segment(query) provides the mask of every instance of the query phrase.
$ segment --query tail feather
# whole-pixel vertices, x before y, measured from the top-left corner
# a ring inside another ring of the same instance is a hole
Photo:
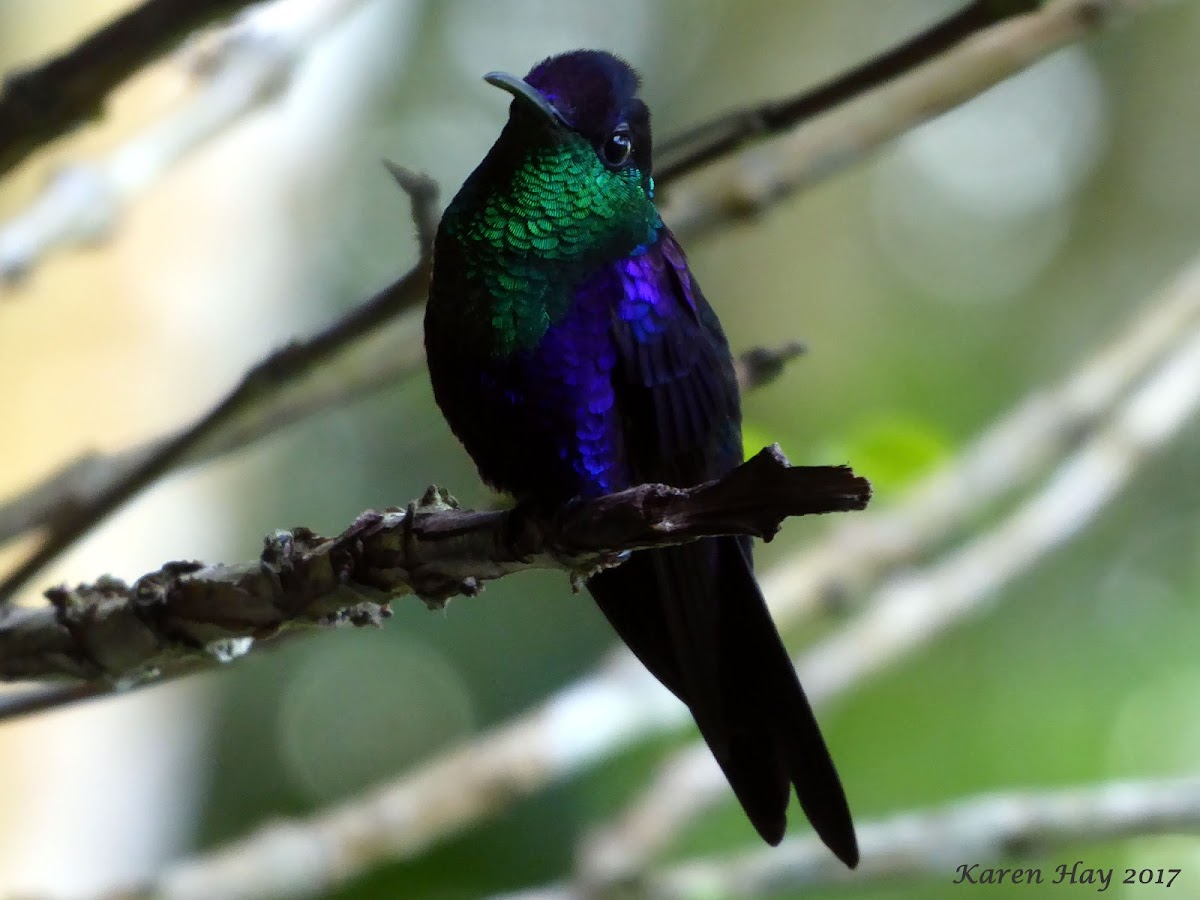
[[[858,850],[852,819],[839,777],[817,721],[753,575],[748,539],[720,538],[719,588],[723,615],[721,620],[726,662],[733,662],[725,670],[725,690],[741,698],[748,715],[733,722],[733,727],[759,743],[771,746],[780,758],[788,780],[794,786],[803,811],[822,841],[851,868],[858,862]]]
[[[730,741],[730,750],[725,758],[714,754],[747,817],[762,839],[772,846],[779,845],[785,833],[787,824],[786,812],[790,796],[791,778],[782,755],[774,742],[764,741],[757,735],[737,734]]]
[[[621,566],[591,578],[588,587],[616,631],[649,670],[690,708],[702,733],[752,824],[767,843],[778,844],[786,830],[786,809],[793,784],[804,811],[823,842],[850,867],[857,863],[858,851],[852,821],[841,783],[809,704],[754,578],[748,542],[735,538],[718,538],[676,547],[639,553]]]

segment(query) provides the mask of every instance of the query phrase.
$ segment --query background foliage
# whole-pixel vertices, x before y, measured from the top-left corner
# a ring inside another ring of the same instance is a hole
[[[448,198],[495,137],[507,104],[478,77],[493,68],[521,72],[547,53],[589,44],[619,51],[641,70],[657,133],[665,136],[725,107],[788,92],[852,65],[954,7],[946,2],[585,2],[372,0],[314,56],[292,97],[193,159],[112,249],[56,262],[0,309],[0,367],[11,385],[0,405],[14,458],[8,492],[82,443],[115,446],[183,416],[271,344],[350,305],[405,269],[415,257],[407,206],[377,162],[382,155],[434,174]],[[737,348],[801,338],[811,352],[746,401],[748,444],[779,441],[796,462],[853,462],[888,503],[1034,386],[1064,374],[1200,247],[1200,117],[1195,115],[1200,5],[1177,2],[1085,47],[1074,47],[889,147],[875,159],[741,224],[687,245],[693,267]],[[1197,467],[1200,433],[1193,428],[1134,483],[1089,532],[1009,587],[992,614],[947,634],[927,651],[873,679],[821,716],[857,815],[867,817],[980,791],[1193,771],[1200,752]],[[198,717],[171,781],[181,798],[163,808],[187,843],[202,846],[241,835],[266,815],[302,813],[354,792],[517,712],[590,666],[612,642],[602,616],[555,575],[511,577],[439,615],[402,603],[385,631],[336,634],[247,660],[121,734],[130,754],[156,744],[163,717]],[[296,427],[205,478],[206,556],[247,557],[267,529],[297,523],[332,531],[363,508],[405,501],[436,481],[471,505],[489,501],[420,378]],[[617,810],[651,771],[662,740],[534,797],[412,862],[390,866],[345,888],[338,897],[468,897],[552,879],[566,871],[585,828]],[[107,4],[68,0],[34,4],[0,1],[0,69],[31,59],[106,17]],[[1150,839],[1079,851],[1095,864],[1183,867],[1185,880],[1200,885],[1200,847],[1191,839]],[[753,836],[732,798],[687,832],[675,850],[681,856],[746,846]],[[112,142],[171,86],[146,82],[125,95],[112,128],[84,141]],[[829,525],[796,521],[759,556],[765,567]],[[37,175],[24,172],[0,188],[0,213],[13,213],[33,192]],[[873,887],[837,897],[908,897],[912,888]],[[124,362],[109,340],[153,347]],[[949,870],[921,896],[954,896]],[[155,375],[161,360],[184,354],[171,377]],[[161,557],[201,553],[182,539]],[[41,439],[53,417],[62,439]],[[149,410],[136,427],[126,411]],[[784,635],[794,647],[813,635]]]

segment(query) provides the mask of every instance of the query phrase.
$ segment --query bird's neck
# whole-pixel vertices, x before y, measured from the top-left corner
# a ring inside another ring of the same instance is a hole
[[[438,235],[440,258],[455,260],[456,302],[462,307],[462,318],[486,324],[488,332],[479,336],[489,344],[491,356],[503,356],[536,346],[549,327],[568,314],[577,286],[600,268],[639,253],[657,240],[663,221],[634,178],[605,169],[589,146],[568,142],[550,146],[524,147],[503,137],[465,184],[447,209]]]

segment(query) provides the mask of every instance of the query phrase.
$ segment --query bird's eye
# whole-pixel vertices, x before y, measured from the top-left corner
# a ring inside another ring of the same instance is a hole
[[[603,145],[602,152],[605,163],[612,168],[621,167],[629,158],[632,151],[632,141],[627,128],[622,125],[608,137]]]

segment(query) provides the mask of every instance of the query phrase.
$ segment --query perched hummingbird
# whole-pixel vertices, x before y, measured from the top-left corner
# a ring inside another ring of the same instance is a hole
[[[522,78],[491,72],[484,79],[512,95],[509,118],[497,141],[448,206],[437,233],[432,284],[425,320],[425,343],[435,399],[487,483],[524,501],[553,504],[651,482],[688,486],[718,477],[743,461],[740,403],[733,362],[721,325],[690,272],[683,252],[654,205],[649,111],[637,96],[639,77],[630,66],[607,52],[582,50],[545,59]],[[791,786],[820,838],[850,867],[859,857],[848,804],[824,740],[753,576],[750,539],[727,537],[635,553],[624,563],[588,578],[587,587],[620,637],[660,681],[686,704],[752,824],[772,846],[783,838]]]

